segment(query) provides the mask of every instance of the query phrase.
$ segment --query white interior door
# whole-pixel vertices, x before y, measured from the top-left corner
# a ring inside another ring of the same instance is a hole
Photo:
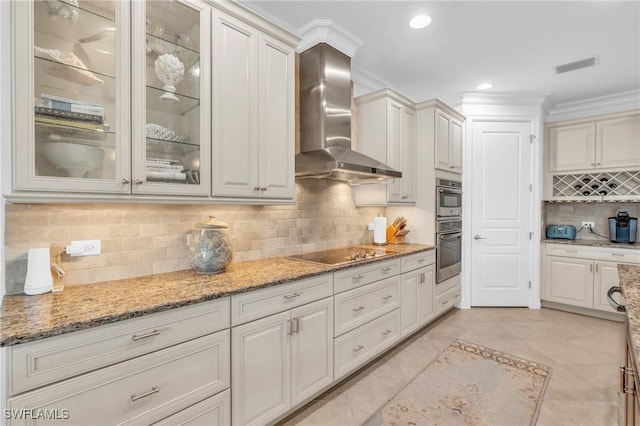
[[[532,222],[530,185],[531,179],[531,148],[530,144],[531,122],[474,122],[473,127],[473,178],[471,219],[472,223],[471,306],[528,306],[531,275],[531,243],[529,237]]]

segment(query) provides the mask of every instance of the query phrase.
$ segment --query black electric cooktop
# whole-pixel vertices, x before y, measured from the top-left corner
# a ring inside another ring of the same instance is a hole
[[[290,259],[300,260],[318,263],[328,265],[336,265],[359,262],[365,260],[383,257],[396,253],[393,251],[382,247],[373,249],[361,247],[350,247],[348,248],[334,249],[289,256]]]

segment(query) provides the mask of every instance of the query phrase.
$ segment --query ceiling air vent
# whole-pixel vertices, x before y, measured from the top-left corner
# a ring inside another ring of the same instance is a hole
[[[561,65],[555,66],[555,70],[557,74],[565,73],[576,70],[593,66],[597,63],[597,57],[592,57],[585,59],[565,64]]]

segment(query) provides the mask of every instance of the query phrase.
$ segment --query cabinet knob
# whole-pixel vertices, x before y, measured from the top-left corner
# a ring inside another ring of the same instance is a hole
[[[138,177],[135,181],[135,183],[139,185],[144,183],[144,180],[143,180],[139,178]]]
[[[254,187],[253,190],[256,191],[260,191],[261,188],[259,187]]]
[[[125,177],[126,178],[122,178],[121,181],[122,184],[129,184],[131,182],[130,179],[129,179]]]
[[[260,189],[261,191],[265,191],[269,188],[265,187],[261,187]]]

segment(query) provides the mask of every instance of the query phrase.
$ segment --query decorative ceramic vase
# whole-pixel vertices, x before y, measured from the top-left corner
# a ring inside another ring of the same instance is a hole
[[[176,90],[175,85],[182,81],[184,74],[184,65],[176,55],[166,53],[158,57],[155,62],[155,71],[157,76],[164,84],[165,93],[159,97],[161,99],[179,102],[179,99],[173,94]]]
[[[189,249],[188,260],[192,268],[197,272],[201,274],[215,274],[223,272],[232,259],[232,250],[228,234],[228,224],[218,221],[211,215],[209,221],[197,224],[196,229],[192,234],[192,241]]]

